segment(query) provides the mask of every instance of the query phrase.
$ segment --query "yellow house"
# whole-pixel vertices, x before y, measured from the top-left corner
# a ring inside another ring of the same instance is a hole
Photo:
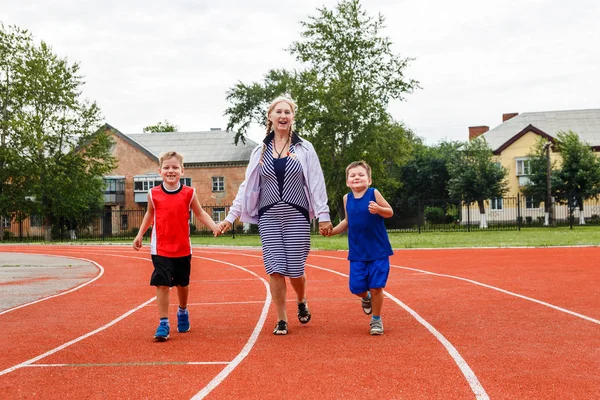
[[[586,109],[584,110],[575,110],[517,113],[503,114],[501,124],[491,130],[486,126],[469,126],[469,140],[479,137],[485,138],[497,159],[508,171],[509,192],[505,196],[511,198],[521,195],[521,187],[527,183],[530,171],[527,155],[532,152],[535,144],[542,137],[554,143],[558,132],[570,130],[578,134],[581,140],[589,144],[595,151],[600,150],[600,109]],[[525,198],[522,217],[539,214],[539,210],[544,208],[544,204],[535,204],[532,199]],[[505,204],[498,204],[498,200],[490,199],[490,212],[497,212],[507,208]],[[586,207],[584,212],[591,215],[579,215],[580,223],[586,217],[600,212],[593,207]],[[560,156],[552,151],[551,147],[550,157],[552,161],[560,161]]]

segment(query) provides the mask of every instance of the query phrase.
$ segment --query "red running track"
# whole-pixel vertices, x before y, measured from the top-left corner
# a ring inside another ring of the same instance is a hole
[[[3,398],[78,398],[171,399],[194,398],[223,399],[341,399],[529,399],[600,398],[600,288],[599,248],[397,250],[392,260],[383,313],[386,334],[378,338],[368,335],[368,317],[363,314],[359,302],[348,292],[346,252],[312,251],[308,261],[308,301],[314,319],[302,326],[295,317],[293,296],[289,294],[290,335],[276,338],[271,332],[276,321],[259,250],[195,248],[190,291],[191,332],[180,334],[173,331],[168,342],[156,343],[151,340],[158,321],[153,289],[148,284],[152,266],[148,252],[136,252],[125,246],[1,246],[0,251],[60,255],[90,260],[97,264],[100,277],[80,289],[0,314],[3,331],[0,383]],[[176,295],[172,293],[171,324],[175,326]]]

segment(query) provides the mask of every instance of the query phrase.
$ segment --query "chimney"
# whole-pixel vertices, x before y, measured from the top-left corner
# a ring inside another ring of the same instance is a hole
[[[473,127],[469,127],[469,141],[470,141],[476,138],[486,132],[490,130],[488,126],[471,126]]]
[[[506,113],[502,115],[502,122],[505,122],[519,115],[519,113]]]
[[[217,128],[213,127],[209,129],[211,130],[209,131],[219,131],[222,129],[219,127]]]

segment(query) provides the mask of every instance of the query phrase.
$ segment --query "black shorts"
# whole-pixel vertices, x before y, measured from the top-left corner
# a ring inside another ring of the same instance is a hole
[[[182,257],[174,257],[176,258],[152,255],[152,261],[154,266],[154,270],[151,277],[150,285],[155,286],[189,286],[191,267],[191,255]]]

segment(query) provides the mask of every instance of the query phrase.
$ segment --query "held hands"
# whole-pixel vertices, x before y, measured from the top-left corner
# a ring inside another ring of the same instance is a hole
[[[332,235],[333,226],[331,222],[329,221],[325,221],[323,222],[319,222],[319,233],[322,235],[327,237]]]
[[[375,201],[370,201],[369,204],[368,209],[371,214],[378,214],[381,208]]]
[[[225,220],[224,220],[215,225],[220,232],[219,234],[223,234],[230,230],[232,226],[233,225],[229,222]]]

